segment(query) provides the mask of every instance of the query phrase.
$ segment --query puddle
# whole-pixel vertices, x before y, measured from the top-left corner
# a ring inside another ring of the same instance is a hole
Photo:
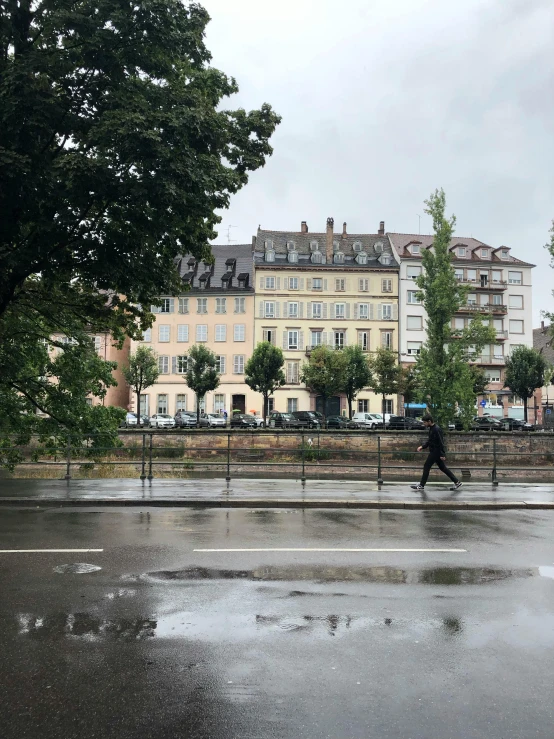
[[[552,579],[554,579],[554,566],[539,566],[538,571],[539,571],[539,575],[545,577]]]
[[[102,569],[101,567],[96,565],[84,563],[75,563],[71,564],[66,564],[57,566],[53,568],[53,571],[59,574],[86,574],[98,571]]]
[[[150,618],[143,618],[103,619],[87,613],[58,613],[45,616],[38,616],[31,614],[18,614],[17,621],[19,634],[35,638],[72,638],[87,641],[114,640],[133,641],[154,637],[157,626],[157,621]]]

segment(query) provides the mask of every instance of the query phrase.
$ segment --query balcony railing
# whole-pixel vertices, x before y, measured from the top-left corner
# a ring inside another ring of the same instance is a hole
[[[502,291],[506,289],[508,284],[507,281],[495,280],[487,281],[485,284],[478,279],[469,279],[465,278],[457,277],[458,281],[462,284],[476,289],[477,290],[483,290]]]
[[[472,361],[479,364],[496,365],[505,365],[505,357],[502,355],[498,355],[482,354],[474,357]]]
[[[496,339],[499,340],[504,340],[508,339],[508,331],[506,330],[496,330]]]
[[[497,305],[493,304],[483,305],[471,304],[461,305],[457,312],[461,313],[478,313],[489,314],[489,313],[506,315],[508,309],[506,305]]]

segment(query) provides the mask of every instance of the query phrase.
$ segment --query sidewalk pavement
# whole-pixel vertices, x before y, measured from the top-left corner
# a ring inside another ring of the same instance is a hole
[[[489,483],[464,484],[460,491],[450,492],[447,484],[429,484],[424,494],[411,490],[409,483],[390,483],[379,485],[371,482],[336,480],[309,480],[303,484],[300,480],[282,479],[237,479],[227,483],[222,479],[151,480],[152,482],[128,479],[90,480],[46,480],[0,479],[0,506],[134,506],[150,506],[189,507],[194,506],[256,508],[345,508],[372,509],[479,509],[483,510],[506,509],[554,509],[554,485],[501,484],[495,488]]]

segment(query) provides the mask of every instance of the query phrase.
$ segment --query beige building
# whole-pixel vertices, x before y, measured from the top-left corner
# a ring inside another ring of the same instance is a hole
[[[272,407],[278,411],[315,410],[323,412],[322,399],[314,396],[300,381],[301,366],[308,361],[312,347],[324,344],[339,349],[356,343],[368,354],[380,346],[398,351],[398,263],[394,256],[382,222],[378,234],[348,234],[344,223],[342,233],[334,233],[334,219],[328,218],[325,232],[310,233],[304,221],[299,232],[259,230],[254,238],[254,259],[256,286],[255,309],[255,342],[268,341],[282,348],[285,356],[286,385],[277,391],[272,399]],[[382,399],[367,389],[358,394],[354,411],[381,412]],[[347,408],[346,397],[338,396],[329,400],[328,415],[343,413]],[[387,399],[387,412],[397,412],[396,397]]]
[[[192,345],[203,343],[217,355],[221,374],[219,387],[206,395],[201,408],[208,413],[229,413],[233,410],[261,412],[262,398],[244,383],[244,368],[253,351],[254,341],[254,288],[252,280],[252,245],[214,246],[212,252],[215,261],[213,265],[205,264],[192,257],[183,257],[179,262],[178,267],[184,286],[189,287],[179,296],[162,297],[162,307],[152,309],[157,317],[152,328],[145,333],[142,341],[153,348],[158,356],[160,374],[157,383],[141,394],[141,414],[167,413],[174,415],[177,410],[196,410],[196,397],[185,383],[186,355]],[[135,410],[136,400],[131,397],[131,405]]]

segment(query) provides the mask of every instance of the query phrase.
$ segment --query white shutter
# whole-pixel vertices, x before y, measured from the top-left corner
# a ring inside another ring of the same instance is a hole
[[[350,319],[350,303],[346,303],[345,312],[346,319]]]
[[[335,319],[335,303],[331,303],[330,306],[330,317],[331,319]]]
[[[288,317],[288,302],[285,301],[283,304],[283,317],[286,318]]]
[[[303,350],[304,348],[304,333],[303,331],[299,331],[298,334],[298,346],[299,350]]]
[[[160,312],[160,308],[157,306],[151,305],[151,310],[150,308],[151,313],[158,313]]]
[[[327,332],[322,332],[322,336],[321,341],[322,345],[326,345],[327,343]]]
[[[281,279],[282,278],[278,277],[276,279],[276,289],[279,290],[281,289]]]
[[[372,302],[369,306],[369,316],[370,320],[373,320],[374,318],[374,305]]]
[[[286,276],[284,279],[284,289],[287,290],[289,289],[289,280]]]
[[[303,291],[304,289],[304,278],[300,278],[299,281],[299,289]]]
[[[265,304],[263,300],[260,301],[259,310],[259,316],[260,318],[264,318],[265,316]]]
[[[312,280],[311,278],[307,278],[306,282],[307,284],[307,290],[311,290],[312,288]]]
[[[311,319],[313,315],[312,308],[312,304],[313,303],[309,302],[307,304],[307,318],[310,319]]]
[[[221,356],[220,354],[220,374],[225,374],[226,370],[226,360],[225,356]]]
[[[299,318],[303,318],[304,308],[304,304],[303,302],[299,302],[298,305],[298,314]]]
[[[170,298],[169,301],[169,312],[172,313],[174,312],[174,306],[175,302],[174,298]]]
[[[172,366],[172,374],[175,374],[177,371],[177,358],[178,357],[174,356],[171,358]]]
[[[259,288],[262,289],[264,288],[264,279],[265,278],[261,277],[260,278]]]
[[[346,330],[344,333],[344,347],[348,346],[348,333]]]
[[[354,319],[356,320],[358,319],[359,311],[358,305],[356,302],[354,305]]]
[[[322,315],[323,319],[327,319],[328,317],[328,306],[326,302],[324,303],[323,304]]]
[[[288,333],[285,329],[285,331],[283,331],[283,349],[288,349]]]
[[[280,303],[281,302],[277,301],[275,303],[275,318],[279,318],[280,316]]]
[[[378,320],[382,320],[383,314],[383,309],[382,304],[378,304],[378,311],[377,316]]]
[[[325,279],[323,281],[323,288],[326,292],[328,288],[328,281],[329,280]]]
[[[393,304],[392,309],[392,316],[393,320],[398,320],[398,304]]]
[[[350,280],[344,280],[345,290],[347,292],[351,291],[350,290]]]

